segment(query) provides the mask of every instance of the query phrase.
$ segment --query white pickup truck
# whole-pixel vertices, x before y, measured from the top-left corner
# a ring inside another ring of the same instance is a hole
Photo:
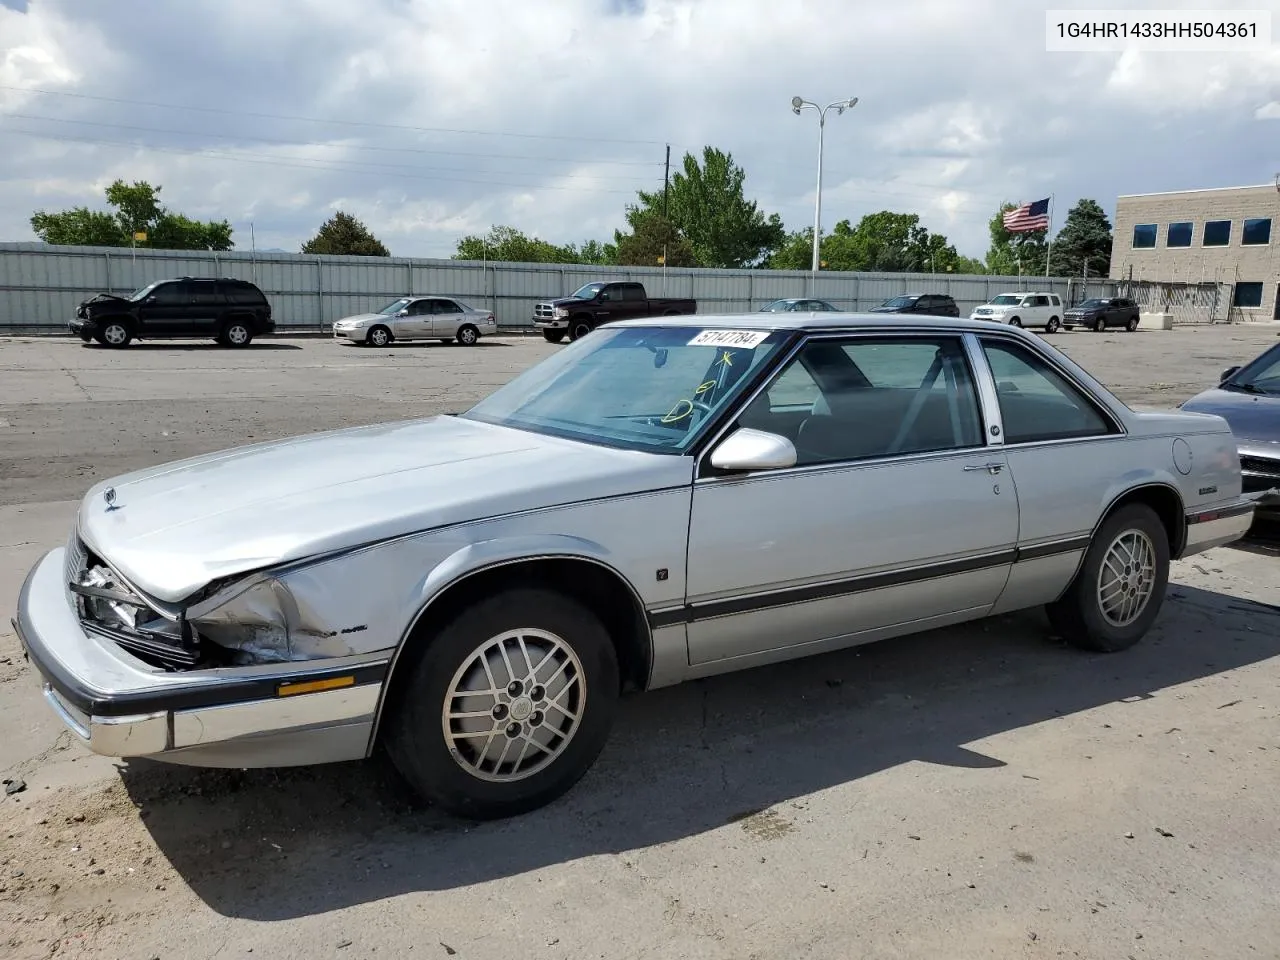
[[[1064,309],[1059,295],[1045,292],[1006,292],[998,295],[989,302],[975,309],[969,319],[982,320],[1022,327],[1043,327],[1047,333],[1054,333],[1061,329]]]

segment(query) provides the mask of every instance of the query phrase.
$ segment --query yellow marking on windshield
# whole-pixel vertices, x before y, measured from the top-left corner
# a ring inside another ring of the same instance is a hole
[[[710,380],[704,382],[697,387],[694,393],[696,397],[714,388],[717,382],[716,380]]]
[[[687,417],[692,413],[694,406],[692,402],[686,399],[680,399],[673,407],[662,419],[661,423],[672,423],[677,422]],[[681,405],[685,405],[686,409],[681,412]]]

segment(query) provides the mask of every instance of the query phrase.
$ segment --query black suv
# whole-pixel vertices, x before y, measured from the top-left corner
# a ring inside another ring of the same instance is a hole
[[[120,348],[127,346],[133,339],[210,338],[226,347],[245,347],[256,336],[275,332],[271,308],[264,294],[255,284],[244,280],[187,278],[155,282],[126,297],[100,294],[82,302],[69,326],[71,332],[86,342],[93,339],[106,346]]]
[[[890,299],[871,309],[870,313],[891,313],[959,317],[958,306],[952,297],[948,295],[922,294],[909,294]]]

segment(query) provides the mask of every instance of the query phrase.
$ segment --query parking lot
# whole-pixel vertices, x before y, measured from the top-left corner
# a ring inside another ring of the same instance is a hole
[[[1280,768],[1280,550],[1262,539],[1175,562],[1168,601],[1152,634],[1131,652],[1091,656],[1052,641],[1042,614],[1031,612],[658,691],[626,701],[609,745],[589,776],[561,802],[517,820],[472,827],[414,807],[385,761],[272,771],[197,770],[94,757],[71,740],[44,704],[7,623],[23,576],[44,551],[65,542],[78,497],[99,478],[232,445],[344,426],[461,410],[560,346],[513,335],[466,347],[410,342],[379,351],[319,338],[273,338],[236,351],[203,344],[141,343],[119,352],[63,338],[0,339],[0,771],[26,788],[0,800],[0,941],[11,958],[270,956],[524,958],[1178,957],[1280,956],[1280,832],[1275,810]],[[1171,407],[1276,342],[1276,328],[1207,327],[1164,332],[1059,334],[1053,341],[1135,407]]]

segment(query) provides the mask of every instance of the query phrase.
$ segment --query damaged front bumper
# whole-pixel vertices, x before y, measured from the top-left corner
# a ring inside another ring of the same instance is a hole
[[[45,699],[68,728],[95,753],[116,757],[145,757],[169,762],[218,767],[253,767],[301,765],[357,759],[367,756],[389,663],[385,654],[171,672],[147,665],[106,638],[85,630],[76,614],[64,576],[65,548],[46,554],[30,573],[21,590],[14,626],[25,655],[40,675]]]

